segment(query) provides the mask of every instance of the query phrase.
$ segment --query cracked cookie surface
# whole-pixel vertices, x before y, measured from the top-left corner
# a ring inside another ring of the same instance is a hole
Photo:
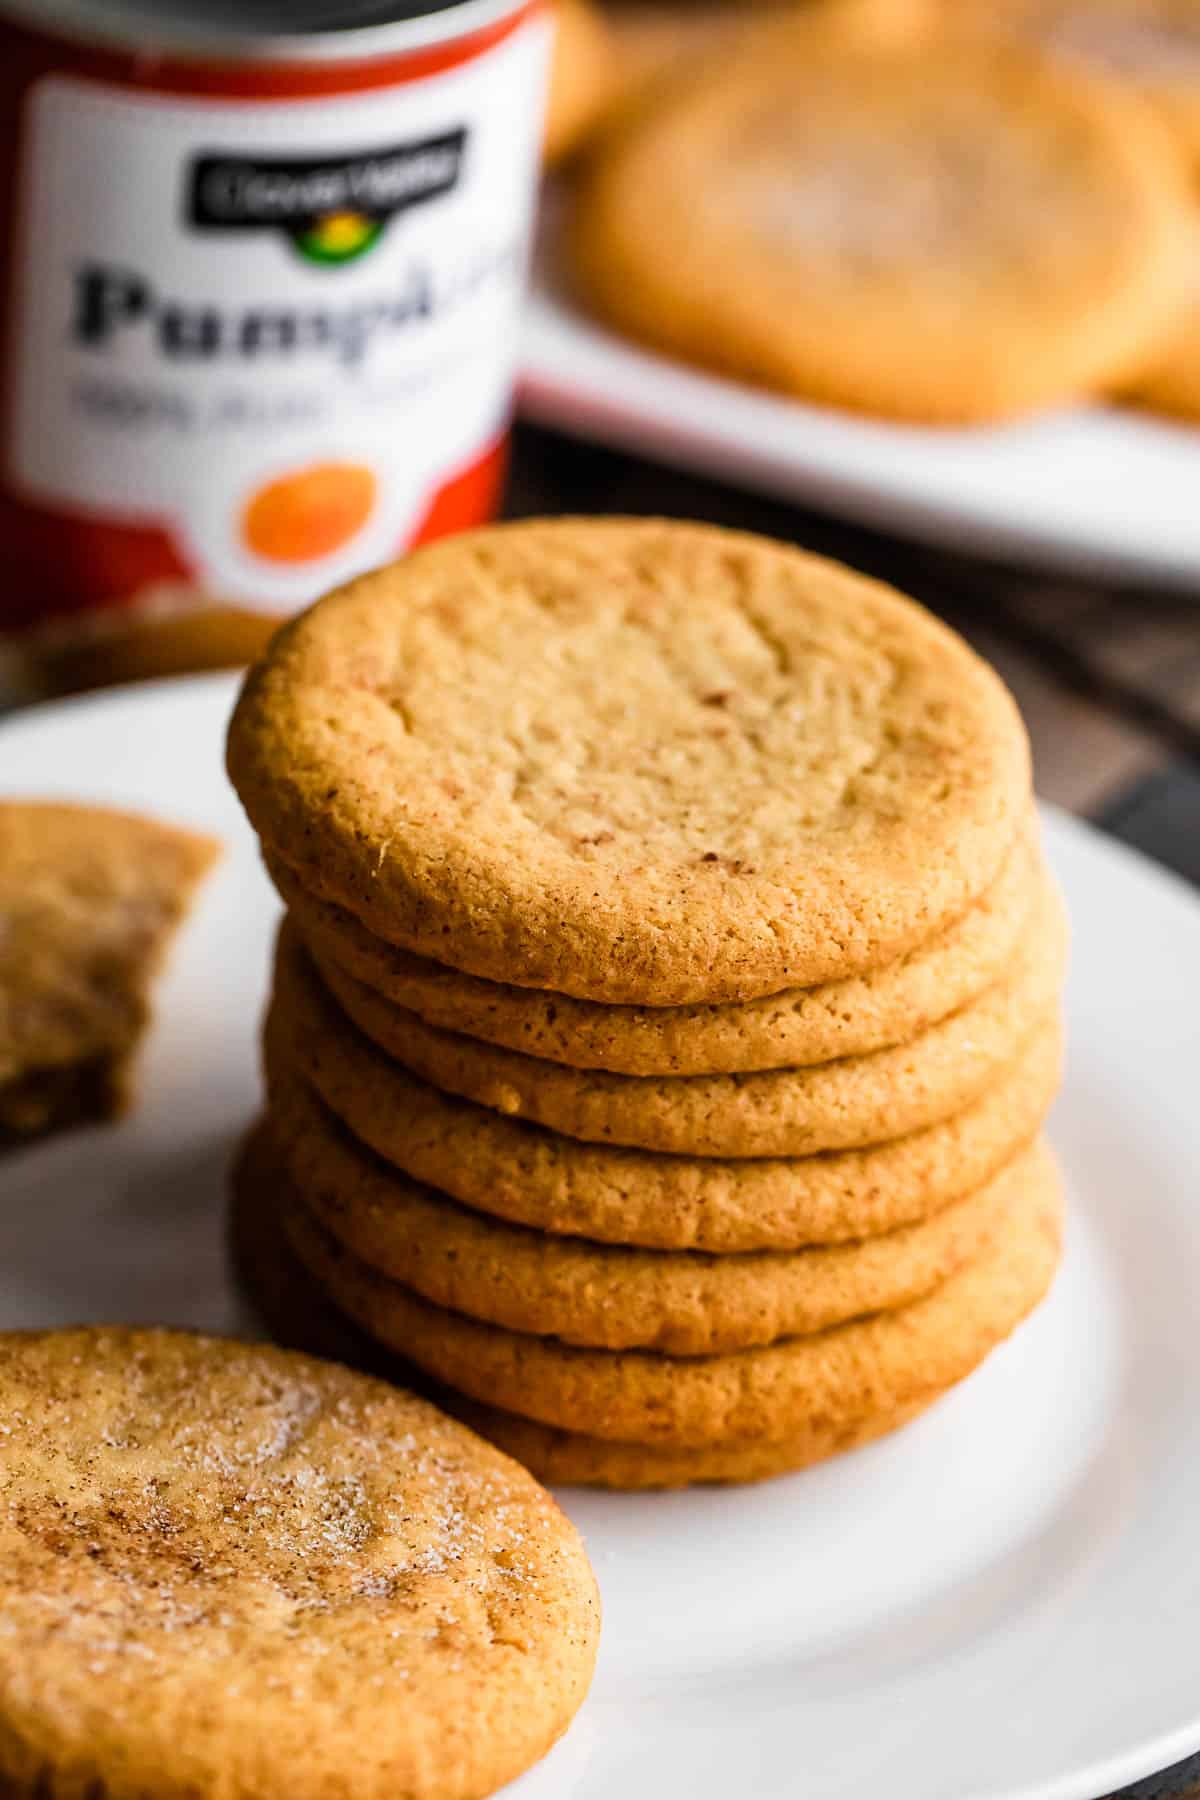
[[[229,733],[229,771],[260,837],[310,891],[345,908],[381,937],[475,975],[617,1004],[654,1005],[740,1000],[875,969],[956,920],[993,882],[1028,813],[1029,769],[1026,735],[1004,685],[956,636],[903,596],[807,554],[746,534],[670,522],[556,520],[492,528],[436,544],[331,596],[282,632],[245,684]]]
[[[1176,143],[1140,100],[999,44],[962,41],[952,32],[911,49],[821,44],[800,19],[648,97],[601,146],[587,170],[572,218],[571,259],[578,292],[608,323],[670,354],[801,398],[925,423],[999,420],[1113,387],[1136,370],[1178,313],[1186,292],[1187,179]],[[1013,7],[980,0],[997,33]]]

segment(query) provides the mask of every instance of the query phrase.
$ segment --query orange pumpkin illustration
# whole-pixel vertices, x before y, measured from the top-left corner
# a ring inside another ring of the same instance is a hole
[[[376,504],[378,482],[371,468],[357,463],[328,461],[297,469],[262,486],[250,499],[241,518],[244,544],[256,555],[271,562],[301,564],[327,557],[352,539],[366,524]]]

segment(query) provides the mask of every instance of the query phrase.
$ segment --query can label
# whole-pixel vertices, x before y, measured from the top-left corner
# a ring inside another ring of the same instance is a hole
[[[7,465],[9,487],[39,509],[162,532],[197,586],[269,609],[288,610],[410,543],[440,492],[503,432],[512,384],[540,135],[548,28],[534,16],[473,59],[387,89],[283,102],[170,96],[54,73],[36,82],[24,106]]]

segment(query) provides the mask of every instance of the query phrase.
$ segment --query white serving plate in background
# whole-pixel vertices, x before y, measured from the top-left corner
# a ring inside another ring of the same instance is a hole
[[[1200,425],[1177,424],[1132,410],[1089,406],[1003,426],[954,429],[899,425],[809,405],[724,379],[649,352],[595,324],[563,297],[544,254],[527,310],[518,405],[524,418],[894,533],[961,551],[1019,560],[1074,575],[1188,591],[1200,598]]]

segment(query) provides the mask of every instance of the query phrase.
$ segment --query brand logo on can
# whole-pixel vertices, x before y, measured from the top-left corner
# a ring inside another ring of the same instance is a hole
[[[452,192],[459,183],[468,139],[465,126],[443,133],[355,155],[323,159],[253,158],[233,153],[203,153],[190,164],[185,210],[186,221],[196,231],[279,231],[308,263],[334,268],[359,259],[377,243],[394,217]]]

